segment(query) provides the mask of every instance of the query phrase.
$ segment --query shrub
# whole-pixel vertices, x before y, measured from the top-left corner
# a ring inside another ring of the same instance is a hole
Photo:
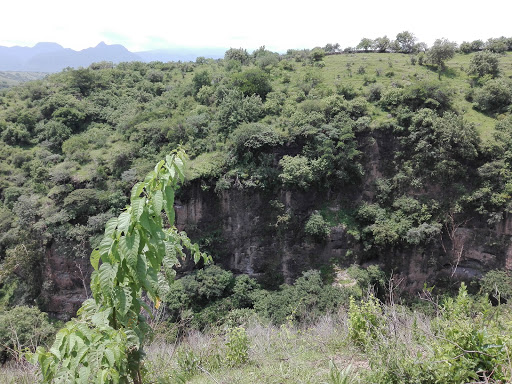
[[[502,79],[494,79],[486,82],[483,87],[475,91],[474,99],[476,108],[480,109],[481,111],[498,113],[506,110],[508,106],[512,103],[512,86],[510,82]]]
[[[305,233],[314,238],[315,240],[320,241],[325,240],[329,236],[330,232],[330,228],[328,224],[319,212],[314,212],[310,217],[306,223],[305,228]]]
[[[379,101],[381,98],[383,87],[381,83],[374,83],[376,84],[371,84],[368,91],[368,101],[373,102]]]
[[[243,327],[235,327],[237,328],[232,328],[228,331],[227,336],[226,348],[225,357],[227,361],[230,366],[237,366],[241,365],[245,363],[249,360],[249,341],[247,333]]]
[[[250,59],[247,50],[242,48],[230,48],[230,49],[226,51],[224,56],[224,60],[229,61],[233,60],[238,62],[243,65],[248,64]]]
[[[56,331],[53,325],[49,322],[47,314],[40,312],[37,308],[25,306],[19,306],[10,310],[4,311],[0,311],[0,362],[5,361],[6,358],[20,359],[22,354],[26,348],[35,351],[38,346],[47,344]]]
[[[480,281],[480,292],[486,295],[494,302],[498,303],[503,302],[507,302],[512,296],[512,277],[504,271],[500,270],[494,270],[486,273]]]
[[[214,300],[227,296],[234,284],[234,280],[232,272],[224,270],[218,266],[212,265],[197,271],[182,278],[180,281],[192,303],[196,305],[204,305]]]
[[[372,347],[374,342],[383,329],[384,324],[379,301],[372,295],[370,295],[365,302],[363,299],[358,305],[353,297],[350,300],[348,315],[348,336],[354,343],[364,351]]]
[[[293,157],[286,155],[280,160],[279,164],[282,168],[282,173],[278,176],[286,187],[297,187],[303,189],[307,189],[313,181],[314,177],[309,159],[303,156],[298,155]]]
[[[255,154],[269,149],[280,144],[282,140],[278,134],[274,130],[272,126],[260,123],[246,123],[248,124],[243,124],[236,129],[234,131],[231,135],[234,145],[235,152],[240,159],[249,152]]]
[[[194,89],[194,94],[197,95],[201,88],[211,86],[212,82],[211,76],[209,72],[206,70],[202,70],[204,71],[199,71],[194,74],[192,81]]]
[[[268,93],[272,91],[272,88],[269,79],[268,75],[262,70],[258,68],[251,68],[243,71],[239,73],[234,74],[232,77],[235,86],[236,86],[243,92],[244,96],[249,96],[256,95],[260,96],[264,101]]]
[[[469,73],[481,77],[488,75],[494,77],[498,76],[499,72],[499,55],[489,51],[481,51],[483,52],[478,52],[470,59]]]
[[[331,313],[338,309],[340,305],[348,303],[349,296],[357,294],[353,289],[347,288],[340,289],[329,284],[325,284],[322,280],[320,272],[316,270],[311,270],[303,273],[303,275],[297,279],[294,285],[282,285],[278,291],[255,290],[251,295],[254,301],[254,309],[260,315],[270,320],[276,324],[282,324],[286,322],[302,321],[309,322],[316,320],[321,316],[327,313]]]
[[[244,97],[243,93],[237,89],[235,90],[229,90],[220,103],[215,118],[221,131],[227,133],[232,132],[239,124],[246,122],[255,122],[260,116],[263,109],[263,104],[261,99],[259,96],[255,95],[248,97]]]

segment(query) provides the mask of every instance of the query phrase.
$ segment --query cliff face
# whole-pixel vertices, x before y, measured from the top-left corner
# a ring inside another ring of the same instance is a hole
[[[324,192],[282,191],[272,196],[255,189],[232,189],[224,191],[219,195],[210,190],[204,191],[198,182],[188,186],[176,206],[178,227],[207,246],[212,251],[215,261],[224,267],[239,273],[245,273],[271,283],[282,282],[291,282],[304,271],[322,266],[332,261],[348,266],[353,263],[368,264],[378,264],[404,278],[404,286],[411,291],[421,289],[424,284],[449,284],[453,282],[478,278],[491,269],[512,269],[512,216],[506,215],[503,221],[491,227],[479,217],[461,218],[449,215],[440,235],[421,246],[410,246],[379,251],[365,251],[362,242],[352,236],[344,224],[333,227],[327,240],[318,243],[304,234],[304,227],[308,218],[315,210],[338,211],[346,202],[375,201],[375,181],[389,173],[392,166],[393,153],[397,150],[397,142],[392,136],[381,132],[374,133],[359,140],[364,152],[365,176],[358,185],[342,190]],[[431,185],[426,188],[425,195],[443,194],[441,186]]]
[[[451,284],[460,280],[471,280],[492,269],[512,269],[512,216],[508,215],[493,228],[477,217],[464,218],[452,217],[442,229],[441,234],[424,245],[368,251],[361,240],[343,224],[333,226],[327,239],[318,241],[306,235],[304,229],[309,216],[318,209],[328,214],[337,212],[362,200],[372,202],[376,197],[375,180],[389,174],[392,154],[397,148],[392,136],[377,132],[371,137],[361,139],[361,146],[364,150],[365,177],[356,185],[338,190],[320,191],[282,190],[277,193],[266,192],[259,189],[233,187],[218,193],[198,182],[192,182],[183,189],[175,205],[177,226],[210,253],[217,264],[236,273],[248,274],[257,278],[267,285],[275,287],[284,282],[290,283],[304,271],[319,268],[334,261],[347,267],[352,264],[378,264],[403,280],[403,287],[410,291],[421,289],[425,282],[429,285]],[[74,315],[87,294],[91,269],[88,258],[65,256],[73,254],[72,246],[64,241],[55,241],[47,250],[42,297],[45,309],[56,317],[64,319]],[[427,194],[443,193],[440,186],[430,185]],[[192,265],[184,265],[185,270]]]
[[[178,229],[185,230],[192,237],[210,246],[214,251],[214,260],[225,268],[265,279],[281,279],[286,282],[291,282],[303,271],[329,263],[330,258],[341,259],[347,258],[347,253],[355,244],[343,226],[334,227],[327,241],[317,243],[306,237],[303,230],[306,221],[310,213],[318,206],[319,196],[307,193],[284,191],[280,193],[277,199],[271,200],[269,196],[250,190],[228,190],[219,195],[212,192],[203,192],[198,185],[193,185],[187,189],[186,197],[176,204]]]
[[[74,257],[73,245],[63,241],[55,241],[48,248],[46,253],[43,274],[44,283],[43,284],[41,294],[38,300],[41,307],[52,317],[62,320],[66,320],[75,315],[82,303],[90,294],[90,276],[93,270],[88,257]]]

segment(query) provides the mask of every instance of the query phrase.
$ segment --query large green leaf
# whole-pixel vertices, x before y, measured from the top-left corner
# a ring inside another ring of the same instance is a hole
[[[120,233],[124,233],[126,234],[128,230],[131,223],[131,216],[129,211],[128,210],[123,212],[119,215],[118,222],[118,232]]]
[[[174,200],[175,192],[173,188],[169,186],[164,187],[164,192],[165,204],[164,206],[170,225],[174,225],[175,212],[174,211]]]
[[[117,273],[118,265],[112,265],[109,263],[103,263],[99,269],[99,280],[101,289],[106,297],[110,296],[114,287],[114,280]]]
[[[144,188],[144,183],[140,182],[138,182],[132,187],[131,194],[131,200],[135,199],[140,197]]]
[[[135,229],[130,235],[122,236],[119,240],[119,248],[120,254],[122,259],[126,259],[129,266],[135,269],[137,264],[137,260],[140,243],[140,236],[139,231]]]
[[[144,198],[138,198],[132,200],[132,213],[136,221],[137,220],[138,220],[144,211],[144,208],[146,203],[146,199]]]
[[[159,190],[155,192],[155,193],[152,200],[155,213],[155,214],[159,214],[162,211],[163,207],[163,195],[161,190]]]
[[[118,219],[114,217],[114,218],[109,219],[105,225],[105,236],[112,236],[116,228],[118,223]]]
[[[91,264],[95,270],[98,270],[99,262],[101,255],[98,249],[94,249],[91,254],[90,259]]]

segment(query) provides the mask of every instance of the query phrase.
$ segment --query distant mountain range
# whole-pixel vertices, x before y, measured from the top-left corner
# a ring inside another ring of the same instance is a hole
[[[117,63],[131,61],[140,61],[144,62],[159,61],[165,62],[172,61],[193,61],[200,56],[214,59],[223,57],[227,49],[221,48],[174,48],[167,50],[155,50],[132,53],[120,44],[109,45],[102,42],[95,47],[76,51],[52,42],[41,42],[32,47],[22,47],[18,46],[10,47],[0,46],[0,71],[58,72],[67,67],[77,68],[86,67],[95,62],[106,61]]]

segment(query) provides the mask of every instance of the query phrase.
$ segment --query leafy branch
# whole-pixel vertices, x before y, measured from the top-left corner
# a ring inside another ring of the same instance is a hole
[[[78,313],[78,318],[69,322],[57,334],[53,346],[47,351],[41,347],[27,357],[33,362],[38,363],[45,383],[130,383],[141,384],[144,372],[143,361],[143,346],[152,333],[142,309],[151,315],[151,310],[142,298],[145,294],[157,309],[160,305],[162,293],[175,276],[174,266],[189,253],[196,262],[201,258],[207,259],[206,255],[200,252],[197,244],[192,244],[184,232],[178,232],[174,224],[174,198],[178,184],[184,181],[183,172],[185,153],[178,149],[159,162],[143,181],[134,185],[131,192],[130,204],[117,218],[113,218],[106,223],[104,236],[98,248],[92,251],[90,258],[94,270],[91,277],[92,298],[85,301]],[[166,227],[164,218],[169,222]]]

